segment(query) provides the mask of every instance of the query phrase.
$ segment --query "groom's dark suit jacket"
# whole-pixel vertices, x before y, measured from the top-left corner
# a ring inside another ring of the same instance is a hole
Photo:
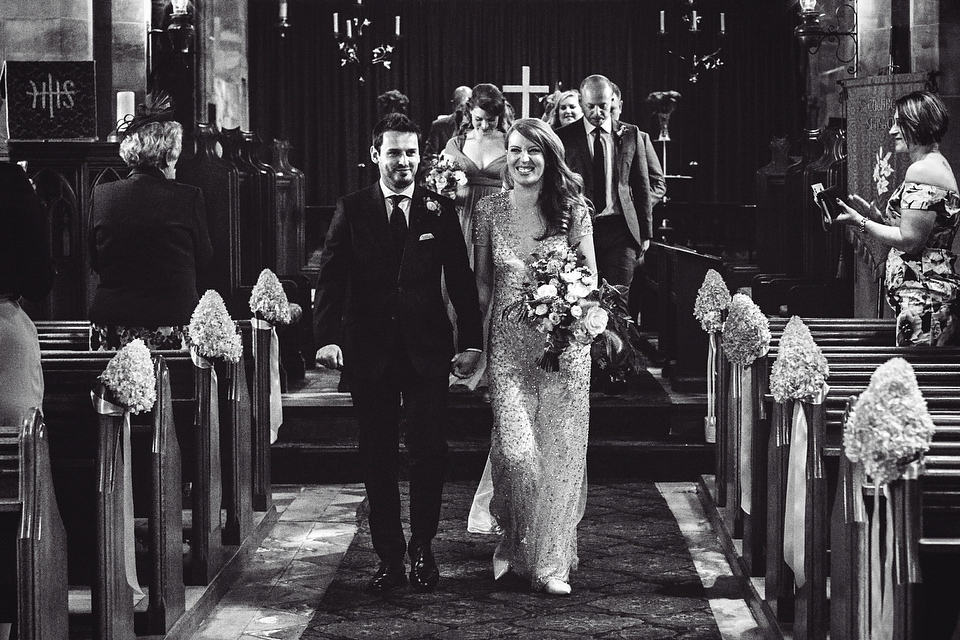
[[[399,322],[403,346],[417,372],[424,376],[446,376],[456,348],[441,289],[441,272],[457,316],[458,350],[482,347],[482,323],[476,285],[453,201],[420,187],[415,187],[410,210],[410,220],[402,263],[398,265],[380,183],[339,199],[321,255],[314,310],[314,332],[318,345],[338,344],[343,351],[344,367],[354,376],[375,380],[383,374],[396,342],[396,327]]]
[[[649,135],[634,125],[614,120],[611,131],[614,142],[613,183],[613,193],[619,200],[628,228],[638,244],[653,237],[653,208],[663,197],[666,191],[666,184],[659,160]],[[565,148],[565,159],[570,168],[583,176],[585,194],[593,200],[594,184],[591,150],[588,144],[583,118],[556,130]]]

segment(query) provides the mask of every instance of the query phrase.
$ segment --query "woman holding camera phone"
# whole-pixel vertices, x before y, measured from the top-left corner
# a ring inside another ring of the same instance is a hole
[[[886,260],[885,282],[888,302],[897,314],[897,346],[916,345],[943,346],[960,343],[960,304],[957,299],[960,288],[960,278],[954,272],[955,255],[951,250],[960,217],[960,196],[956,179],[947,159],[940,153],[939,144],[948,127],[948,113],[941,99],[930,92],[913,92],[895,101],[893,121],[890,133],[895,138],[895,152],[910,154],[911,161],[903,181],[890,197],[884,214],[857,194],[850,194],[850,205],[836,199],[841,212],[835,222],[857,226],[860,231],[891,248]]]

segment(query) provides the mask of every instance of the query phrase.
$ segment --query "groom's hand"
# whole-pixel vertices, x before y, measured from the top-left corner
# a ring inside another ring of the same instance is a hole
[[[335,344],[330,344],[322,347],[317,351],[315,358],[316,362],[326,368],[340,370],[343,366],[343,357],[342,352],[339,346]]]
[[[476,370],[480,362],[482,353],[478,351],[464,351],[454,356],[451,369],[454,376],[462,379],[470,377]]]

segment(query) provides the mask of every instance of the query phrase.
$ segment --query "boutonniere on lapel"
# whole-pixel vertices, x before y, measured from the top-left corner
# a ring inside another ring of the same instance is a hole
[[[627,130],[625,125],[621,123],[618,123],[618,126],[615,132],[615,133],[617,137],[621,137],[625,134],[626,130]]]
[[[424,197],[424,203],[427,210],[437,216],[441,215],[442,207],[440,202],[433,198],[429,197]]]

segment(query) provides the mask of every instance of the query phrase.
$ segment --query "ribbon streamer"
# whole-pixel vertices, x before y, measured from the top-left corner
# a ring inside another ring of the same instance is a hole
[[[786,564],[793,570],[797,588],[802,587],[805,583],[804,565],[806,497],[806,471],[808,459],[807,442],[808,427],[802,401],[794,400],[793,422],[790,437],[790,445],[785,502],[783,551]],[[818,396],[809,402],[814,405],[821,404],[829,391],[829,385],[824,384]]]
[[[740,502],[741,510],[747,515],[751,514],[752,470],[752,441],[753,435],[752,431],[754,410],[752,394],[748,394],[747,401],[743,402],[743,389],[752,390],[754,370],[753,364],[740,368],[740,378],[738,382],[740,395],[739,412],[740,437],[738,449],[739,453],[739,466],[741,491]]]
[[[704,427],[705,431],[705,443],[716,444],[716,376],[717,336],[716,332],[710,332],[709,337],[706,368],[707,372],[707,414]]]
[[[98,395],[92,389],[91,396],[94,408],[98,414],[117,417],[123,417],[121,456],[121,461],[123,465],[123,493],[122,497],[123,519],[124,561],[126,580],[132,588],[135,602],[146,595],[141,589],[136,569],[132,472],[131,464],[132,458],[130,435],[131,430],[129,409],[113,403]]]
[[[271,330],[271,336],[269,360],[270,382],[270,443],[273,444],[278,439],[278,432],[283,421],[281,389],[279,367],[279,342],[275,327],[270,323],[261,319],[253,318],[250,323],[254,329]],[[259,356],[258,351],[257,340],[253,339],[253,355],[255,363]]]
[[[870,518],[870,565],[869,570],[870,578],[870,615],[869,619],[870,629],[869,640],[893,640],[893,582],[894,530],[893,509],[888,486],[874,483],[874,503]],[[885,557],[881,563],[880,541],[881,513],[881,494],[886,502],[885,543]]]

